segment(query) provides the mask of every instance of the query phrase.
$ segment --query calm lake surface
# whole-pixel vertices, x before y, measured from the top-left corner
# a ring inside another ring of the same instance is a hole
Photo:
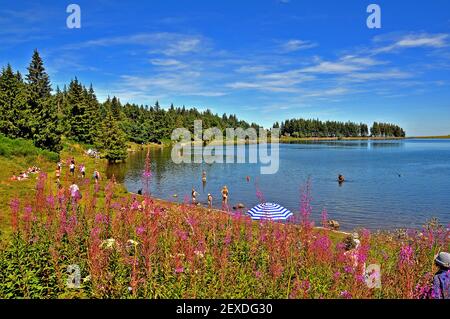
[[[151,192],[153,196],[177,202],[183,202],[186,196],[190,197],[192,186],[200,195],[198,199],[203,203],[207,203],[207,193],[213,194],[215,206],[221,207],[220,189],[226,184],[230,191],[229,206],[242,202],[248,207],[258,204],[255,182],[263,193],[266,201],[278,203],[298,214],[299,209],[300,189],[310,176],[312,184],[312,202],[314,219],[319,223],[322,209],[326,208],[330,219],[338,220],[345,231],[360,227],[375,229],[417,228],[433,217],[437,217],[446,226],[450,221],[450,140],[415,140],[399,141],[344,141],[280,144],[280,161],[278,173],[273,175],[260,175],[260,164],[176,164],[171,161],[171,148],[151,149],[151,167],[152,171]],[[142,175],[145,164],[145,152],[138,152],[131,155],[126,163],[109,166],[108,175],[114,174],[119,181],[124,183],[129,191],[136,192],[142,188]],[[337,174],[343,174],[347,181],[340,187],[337,182]],[[204,169],[207,174],[207,184],[202,186],[201,175]],[[236,147],[249,149],[257,145]],[[247,183],[246,176],[250,176],[251,180]],[[201,148],[196,148],[195,152],[201,152]]]

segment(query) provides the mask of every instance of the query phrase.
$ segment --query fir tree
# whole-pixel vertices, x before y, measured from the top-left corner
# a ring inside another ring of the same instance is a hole
[[[126,139],[125,133],[122,130],[112,114],[111,110],[107,110],[107,114],[99,128],[97,133],[95,146],[102,152],[104,153],[105,158],[107,158],[109,162],[114,162],[126,159],[127,156]]]
[[[21,108],[20,104],[25,104],[25,100],[21,98],[24,88],[20,77],[14,74],[9,63],[2,71],[0,78],[0,133],[1,133],[9,137],[21,137],[21,133],[18,121],[20,117],[19,113]]]
[[[51,94],[51,87],[49,77],[45,70],[42,60],[37,50],[35,50],[32,57],[32,60],[28,68],[28,73],[26,77],[27,81],[27,85],[29,116],[28,120],[31,131],[31,136],[36,146],[42,148],[58,152],[62,149],[61,142],[61,135],[55,102]]]
[[[92,124],[95,119],[92,118],[93,114],[91,113],[87,98],[87,91],[79,82],[76,77],[69,85],[66,101],[67,105],[66,119],[68,127],[68,138],[77,141],[89,144],[93,142],[93,135],[92,133],[94,129]]]

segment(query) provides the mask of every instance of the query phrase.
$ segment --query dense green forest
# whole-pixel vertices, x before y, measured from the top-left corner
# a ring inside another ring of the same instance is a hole
[[[194,120],[203,120],[203,129],[214,127],[222,129],[240,127],[244,129],[251,127],[258,129],[260,125],[239,120],[236,115],[214,114],[209,110],[201,112],[195,108],[177,107],[172,105],[167,109],[161,108],[158,102],[152,107],[127,103],[123,105],[117,97],[108,98],[103,104],[99,102],[92,86],[86,87],[75,78],[62,89],[58,88],[52,93],[51,83],[39,53],[35,49],[25,79],[18,71],[14,71],[9,64],[3,68],[0,77],[0,134],[12,138],[20,138],[32,140],[37,147],[58,153],[62,148],[61,143],[62,136],[75,141],[92,145],[102,152],[109,161],[121,160],[126,157],[126,142],[146,143],[153,142],[159,143],[170,139],[172,131],[176,128],[188,128],[193,132]],[[404,137],[405,133],[403,129],[395,125],[383,123],[374,123],[370,130],[366,124],[348,123],[330,121],[324,122],[317,120],[291,119],[281,123],[275,123],[274,127],[281,128],[281,134],[297,137],[365,137],[370,135],[378,137]]]
[[[218,127],[224,130],[229,127],[258,128],[257,123],[250,124],[237,118],[236,115],[217,115],[208,110],[201,112],[194,108],[176,107],[172,106],[166,110],[160,107],[157,101],[153,107],[131,104],[122,105],[119,99],[115,97],[109,98],[103,103],[99,102],[91,84],[88,88],[75,78],[70,84],[52,94],[51,83],[39,53],[35,49],[25,80],[19,72],[15,72],[9,64],[3,68],[0,77],[0,133],[8,137],[30,139],[38,147],[55,152],[61,151],[61,139],[63,135],[72,140],[95,146],[111,161],[120,160],[126,158],[126,142],[131,141],[139,143],[155,142],[159,143],[170,138],[173,129],[184,127],[193,131],[194,120],[202,120],[204,129],[212,127]]]
[[[302,138],[307,137],[376,137],[405,137],[406,133],[402,128],[396,125],[385,123],[379,123],[375,122],[370,129],[370,132],[367,124],[362,123],[327,121],[321,121],[317,119],[291,119],[279,124],[280,123],[275,123],[274,127],[280,128],[281,134],[287,136],[298,137]]]

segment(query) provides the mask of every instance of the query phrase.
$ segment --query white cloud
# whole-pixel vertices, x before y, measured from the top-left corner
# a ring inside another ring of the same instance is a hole
[[[371,72],[355,73],[348,75],[348,77],[357,81],[366,81],[383,80],[406,79],[415,76],[411,73],[398,70],[387,70],[385,71],[375,72]]]
[[[303,72],[312,73],[335,74],[349,73],[362,70],[363,66],[350,63],[344,61],[338,62],[329,62],[325,61],[313,66],[302,69]]]
[[[404,36],[397,40],[392,44],[375,49],[375,54],[381,53],[385,53],[400,50],[400,49],[415,48],[425,47],[430,48],[441,48],[445,47],[449,45],[448,41],[449,35],[447,34],[416,34],[408,35]],[[380,41],[380,39],[375,39],[376,43]]]
[[[281,51],[284,52],[292,52],[313,48],[317,46],[317,44],[309,41],[297,40],[290,40],[285,43],[281,45]]]
[[[123,36],[116,36],[108,37],[92,40],[77,44],[70,45],[66,48],[72,49],[76,49],[98,47],[106,47],[126,45],[133,45],[146,47],[150,49],[150,53],[174,56],[208,50],[207,40],[199,35],[193,35],[177,33],[161,32],[157,32],[155,33],[145,33]]]
[[[151,59],[150,62],[153,65],[163,67],[176,67],[174,68],[186,67],[186,65],[180,61],[173,59]]]

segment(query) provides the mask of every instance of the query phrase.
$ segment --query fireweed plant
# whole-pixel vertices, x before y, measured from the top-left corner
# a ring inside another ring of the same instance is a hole
[[[38,178],[35,195],[25,199],[12,198],[10,204],[13,233],[9,241],[0,245],[0,298],[326,298],[429,298],[432,293],[433,257],[440,251],[449,249],[449,228],[433,222],[420,231],[386,232],[371,233],[363,229],[359,231],[361,246],[351,258],[346,252],[343,235],[324,228],[314,228],[311,201],[311,180],[307,182],[300,194],[300,212],[291,222],[281,223],[268,221],[256,222],[237,211],[220,212],[197,207],[189,204],[189,198],[181,205],[162,203],[151,198],[149,189],[151,176],[150,159],[148,155],[143,176],[144,196],[115,196],[115,179],[110,180],[104,187],[86,180],[80,184],[82,198],[71,198],[66,184],[63,192],[53,193],[48,176],[42,173]],[[369,289],[364,280],[364,266],[378,263],[381,267],[382,288]],[[76,288],[68,288],[69,265],[77,265],[80,270],[80,285]],[[327,226],[327,213],[323,210],[321,224]],[[257,195],[262,201],[263,195],[258,189]]]

